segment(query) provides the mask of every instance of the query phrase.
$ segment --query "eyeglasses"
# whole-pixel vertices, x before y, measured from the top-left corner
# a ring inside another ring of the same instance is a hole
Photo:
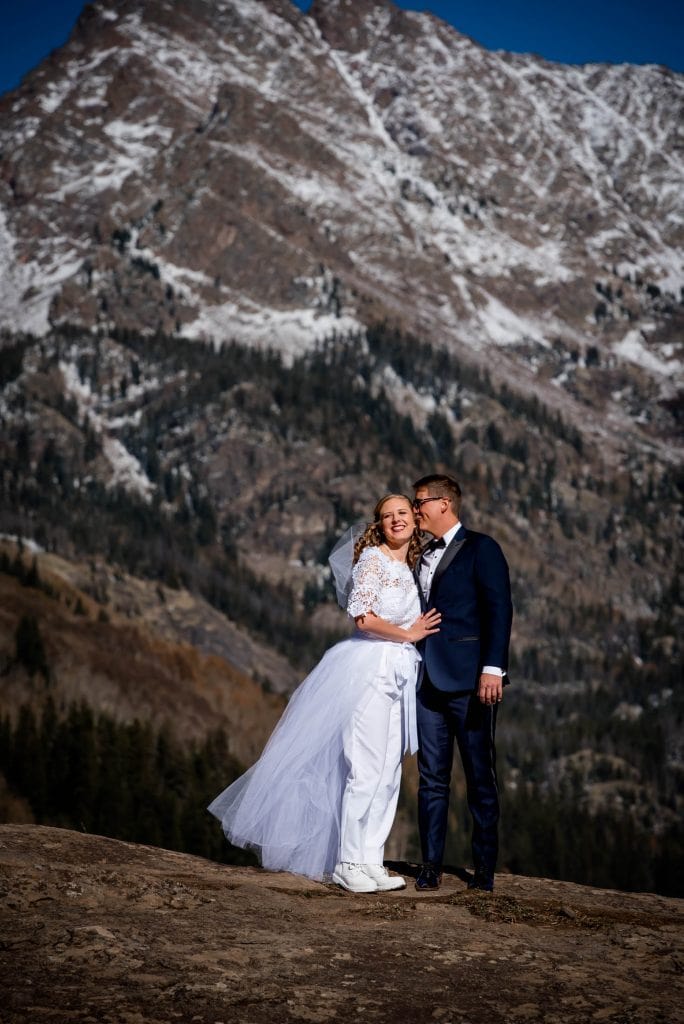
[[[441,496],[433,496],[435,497],[430,497],[418,499],[419,498],[414,499],[412,503],[412,507],[416,510],[420,509],[422,505],[428,502],[438,500],[442,500]]]

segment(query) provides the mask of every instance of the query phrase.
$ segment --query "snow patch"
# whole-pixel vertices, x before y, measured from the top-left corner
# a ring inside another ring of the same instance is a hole
[[[408,413],[416,426],[420,429],[425,429],[429,417],[438,407],[434,395],[419,391],[411,384],[404,381],[390,365],[383,367],[381,374],[377,375],[373,382],[375,393],[382,387],[390,397],[395,407],[403,413]]]
[[[57,110],[71,90],[72,84],[69,80],[65,79],[58,83],[53,82],[48,83],[46,91],[40,94],[38,102],[41,108],[46,114],[50,114]]]
[[[46,550],[32,539],[17,535],[4,533],[0,533],[0,540],[9,541],[22,547],[31,554],[38,554],[42,553]]]
[[[647,370],[668,377],[678,373],[684,368],[684,364],[677,360],[666,360],[661,359],[645,346],[641,329],[633,329],[627,333],[622,340],[613,346],[613,352],[627,361],[634,363]]]
[[[154,487],[139,462],[118,439],[109,435],[112,425],[97,410],[97,398],[87,381],[81,381],[75,364],[61,360],[59,366],[65,385],[65,391],[76,400],[79,415],[82,419],[87,415],[90,426],[101,437],[103,454],[111,465],[112,473],[108,487],[119,486],[136,493],[146,501],[150,501],[154,491]]]
[[[40,266],[38,262],[24,263],[16,258],[16,240],[9,226],[5,212],[0,207],[0,325],[12,330],[29,332],[38,335],[44,334],[49,328],[48,313],[51,300],[57,291],[59,284],[77,272],[83,259],[72,251],[56,251],[62,243],[66,246],[66,241],[60,239],[50,240],[54,250],[45,266]]]
[[[312,309],[280,310],[246,303],[240,306],[232,301],[221,305],[204,307],[196,319],[182,331],[185,336],[196,340],[212,341],[217,344],[238,340],[266,348],[274,348],[287,360],[293,359],[312,348],[319,341],[334,334],[344,334],[363,330],[363,325],[352,315],[321,314]]]
[[[485,335],[496,344],[502,346],[517,344],[526,340],[532,340],[548,348],[548,343],[538,326],[531,320],[518,315],[493,297],[488,296],[487,305],[482,309],[478,311],[477,317],[481,328]]]
[[[165,145],[170,140],[172,133],[170,129],[156,122],[139,123],[126,121],[119,119],[114,119],[105,126],[103,131],[122,148],[126,149],[130,153],[135,152],[135,146],[151,136],[160,136]],[[138,146],[140,154],[145,157],[156,151],[156,147],[142,144]]]
[[[119,440],[110,436],[104,436],[103,441],[103,451],[113,470],[113,476],[109,484],[110,487],[120,486],[127,490],[138,493],[145,500],[149,501],[154,491],[154,487],[137,459],[131,454]]]

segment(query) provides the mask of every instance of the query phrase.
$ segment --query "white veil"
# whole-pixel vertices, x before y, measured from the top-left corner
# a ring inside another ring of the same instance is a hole
[[[331,551],[328,560],[334,579],[337,600],[340,606],[346,611],[352,582],[352,564],[355,544],[364,532],[367,526],[366,522],[357,522],[347,529],[338,540]]]

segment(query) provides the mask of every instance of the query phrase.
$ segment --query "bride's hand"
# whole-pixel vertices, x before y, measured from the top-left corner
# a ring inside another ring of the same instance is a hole
[[[408,629],[409,638],[412,642],[416,642],[426,637],[439,631],[439,626],[441,622],[441,613],[433,609],[422,614]]]

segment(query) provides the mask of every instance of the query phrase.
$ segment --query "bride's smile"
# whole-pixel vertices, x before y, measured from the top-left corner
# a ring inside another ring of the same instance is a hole
[[[415,528],[415,517],[411,507],[403,498],[391,498],[384,505],[381,513],[380,522],[387,546],[393,549],[399,549],[408,543]]]

